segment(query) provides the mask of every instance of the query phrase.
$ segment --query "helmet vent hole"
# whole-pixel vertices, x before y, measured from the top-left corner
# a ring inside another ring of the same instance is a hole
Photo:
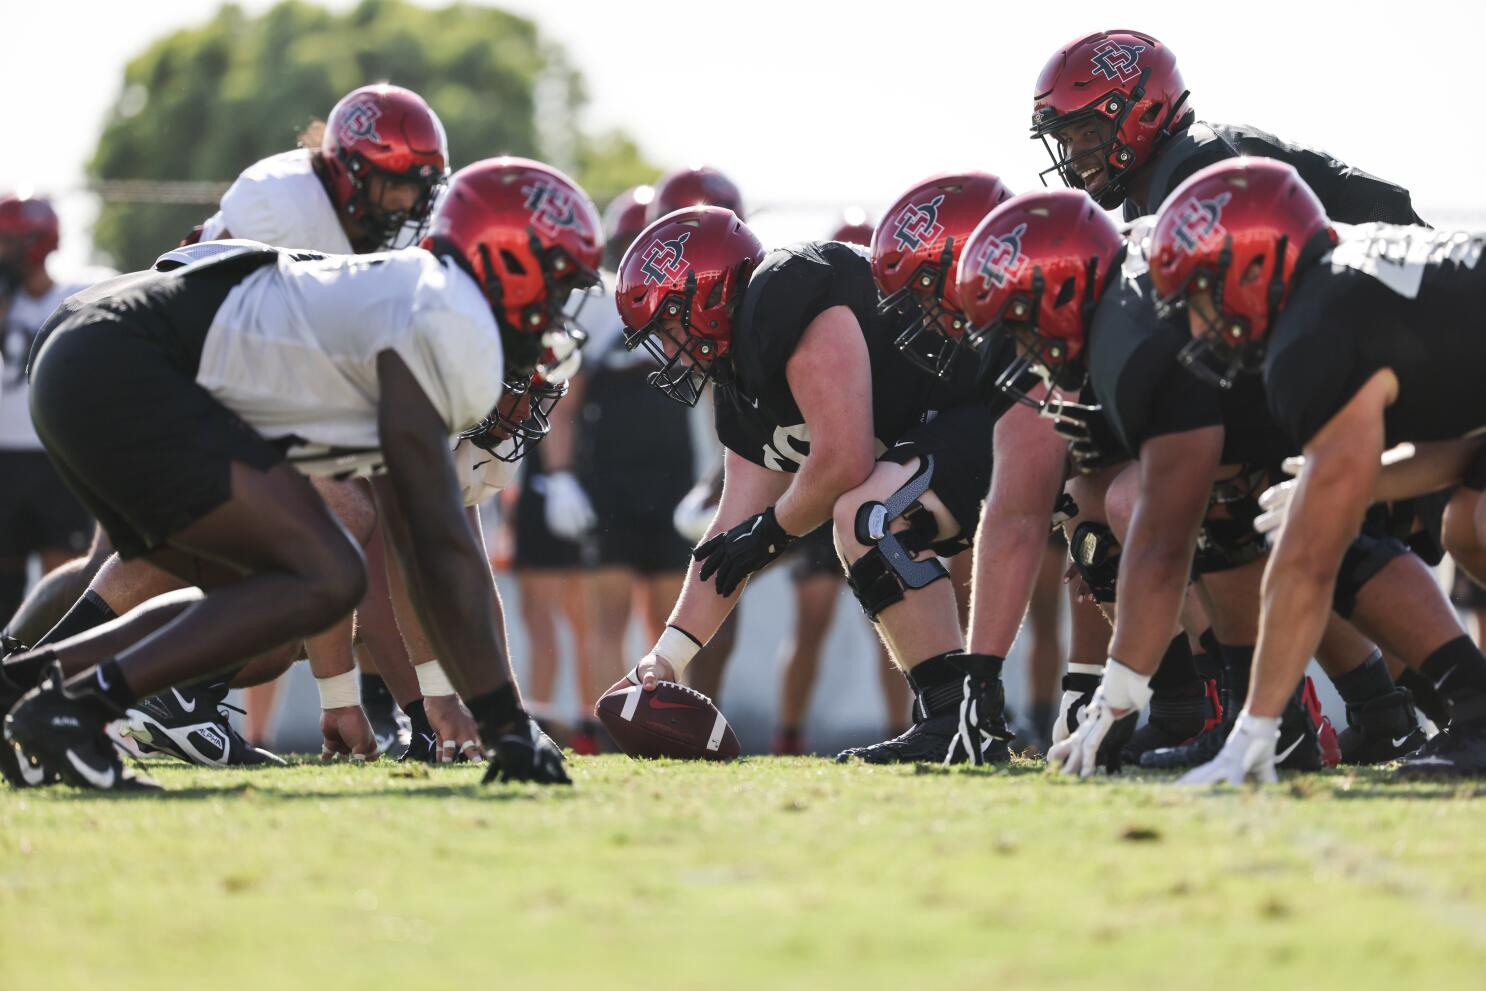
[[[507,249],[501,249],[500,253],[503,264],[509,272],[515,275],[523,275],[527,274],[525,267],[517,257],[512,252]]]
[[[1146,124],[1154,123],[1158,119],[1163,108],[1163,104],[1158,102],[1152,104],[1141,117],[1141,123]]]
[[[1054,308],[1065,306],[1074,300],[1076,293],[1075,278],[1069,277],[1062,282],[1054,302]]]
[[[1240,285],[1249,285],[1259,280],[1262,276],[1266,255],[1261,254],[1255,257],[1246,267],[1241,278]]]
[[[710,310],[720,306],[723,300],[723,280],[720,279],[715,281],[709,292],[704,304],[704,308]]]

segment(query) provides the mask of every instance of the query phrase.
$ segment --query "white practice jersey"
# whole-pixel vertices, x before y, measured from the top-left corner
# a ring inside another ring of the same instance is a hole
[[[204,224],[202,240],[214,240],[225,237],[253,240],[280,247],[307,248],[333,254],[351,254],[353,249],[340,223],[335,206],[318,176],[313,172],[310,150],[296,149],[261,160],[244,171],[222,197],[219,211]]]
[[[366,474],[380,465],[377,413],[379,393],[376,365],[378,353],[391,349],[401,357],[444,420],[451,438],[489,415],[502,390],[502,345],[493,313],[475,281],[456,265],[415,247],[392,252],[297,261],[285,255],[248,276],[228,294],[206,334],[197,382],[270,440],[289,439],[291,460],[308,475]]]
[[[32,345],[40,329],[56,308],[69,296],[87,287],[88,283],[55,283],[51,290],[39,297],[31,297],[22,288],[15,291],[8,305],[0,298],[0,346],[3,350],[3,379],[0,383],[0,450],[41,450],[42,446],[32,426],[29,408],[29,391],[26,379],[26,366]]]

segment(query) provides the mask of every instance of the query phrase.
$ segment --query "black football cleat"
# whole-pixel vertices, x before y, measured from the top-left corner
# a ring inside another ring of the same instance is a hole
[[[1486,698],[1477,696],[1454,700],[1452,704],[1452,717],[1445,727],[1416,751],[1402,759],[1397,773],[1401,778],[1413,780],[1440,780],[1462,778],[1478,778],[1486,776]]]
[[[363,698],[362,706],[371,725],[380,753],[392,759],[400,760],[402,756],[413,744],[411,724],[408,718],[396,705],[389,694],[386,699]]]
[[[1135,731],[1120,752],[1123,763],[1140,766],[1142,755],[1150,751],[1181,746],[1218,725],[1223,717],[1216,681],[1196,682],[1180,693],[1165,693],[1154,696],[1150,704],[1149,716],[1145,724]]]
[[[1412,698],[1406,689],[1397,688],[1360,706],[1348,706],[1346,710],[1347,725],[1339,735],[1342,765],[1369,765],[1385,763],[1402,758],[1425,745],[1426,737],[1418,722]]]
[[[248,743],[230,723],[227,710],[236,708],[225,703],[227,684],[220,682],[210,685],[196,685],[170,689],[158,695],[139,700],[126,712],[126,735],[144,746],[195,765],[207,767],[286,765],[285,761],[276,755]]]
[[[916,763],[943,763],[959,735],[959,719],[957,713],[947,713],[920,719],[915,712],[915,721],[907,731],[895,738],[867,746],[845,749],[837,755],[836,760],[843,763],[856,759],[872,764]]]
[[[1306,685],[1304,680],[1302,686],[1287,704],[1281,716],[1276,751],[1275,765],[1278,770],[1299,771],[1320,771],[1325,765],[1322,746],[1321,731],[1302,697]]]
[[[0,739],[0,774],[12,787],[24,788],[56,783],[56,774],[50,774],[39,764],[6,739]],[[26,695],[24,690],[0,672],[0,720]]]
[[[1140,757],[1139,764],[1142,768],[1169,770],[1185,769],[1205,764],[1214,759],[1223,748],[1233,724],[1233,719],[1226,718],[1215,726],[1199,734],[1187,742],[1176,746],[1158,748],[1144,752]]]
[[[158,790],[160,786],[151,778],[124,766],[117,749],[103,730],[110,718],[102,706],[87,697],[70,697],[64,690],[60,667],[55,664],[41,686],[26,694],[5,718],[4,734],[8,743],[18,748],[47,773],[57,775],[64,782],[78,788],[117,792]]]
[[[411,739],[409,745],[400,756],[394,759],[402,763],[414,763],[435,764],[439,762],[439,746],[436,734],[414,730],[411,734]]]

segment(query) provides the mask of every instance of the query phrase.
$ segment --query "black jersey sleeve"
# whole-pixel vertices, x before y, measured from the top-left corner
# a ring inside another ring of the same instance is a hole
[[[1340,411],[1379,367],[1367,360],[1360,346],[1361,330],[1369,319],[1366,280],[1336,277],[1325,264],[1317,264],[1300,280],[1272,330],[1263,373],[1271,412],[1295,444],[1302,449],[1329,420]]]
[[[1196,172],[1214,163],[1238,156],[1240,152],[1211,126],[1202,122],[1195,122],[1163,144],[1150,166],[1150,177],[1146,187],[1146,201],[1144,207],[1136,204],[1133,199],[1127,199],[1123,208],[1124,218],[1127,222],[1149,214],[1154,214],[1174,189]]]
[[[1159,377],[1150,398],[1148,412],[1142,433],[1141,442],[1161,436],[1223,425],[1224,420],[1217,390],[1214,386],[1201,381],[1173,359]]]
[[[1213,125],[1215,131],[1242,154],[1280,159],[1293,166],[1321,201],[1330,220],[1354,224],[1377,222],[1411,225],[1425,225],[1414,211],[1409,191],[1405,188],[1348,165],[1321,150],[1291,143],[1247,125]]]

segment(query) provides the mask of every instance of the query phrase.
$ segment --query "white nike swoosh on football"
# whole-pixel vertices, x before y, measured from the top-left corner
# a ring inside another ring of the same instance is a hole
[[[1283,762],[1289,755],[1295,751],[1304,740],[1303,734],[1295,740],[1291,745],[1276,755],[1275,764],[1277,765]]]
[[[186,699],[179,691],[172,687],[171,690],[181,708],[187,713],[193,713],[197,704],[194,699],[188,703]]]
[[[100,772],[78,757],[72,750],[68,749],[65,753],[68,760],[76,771],[94,787],[104,790],[112,789],[116,779],[116,771],[111,767],[105,772]]]

